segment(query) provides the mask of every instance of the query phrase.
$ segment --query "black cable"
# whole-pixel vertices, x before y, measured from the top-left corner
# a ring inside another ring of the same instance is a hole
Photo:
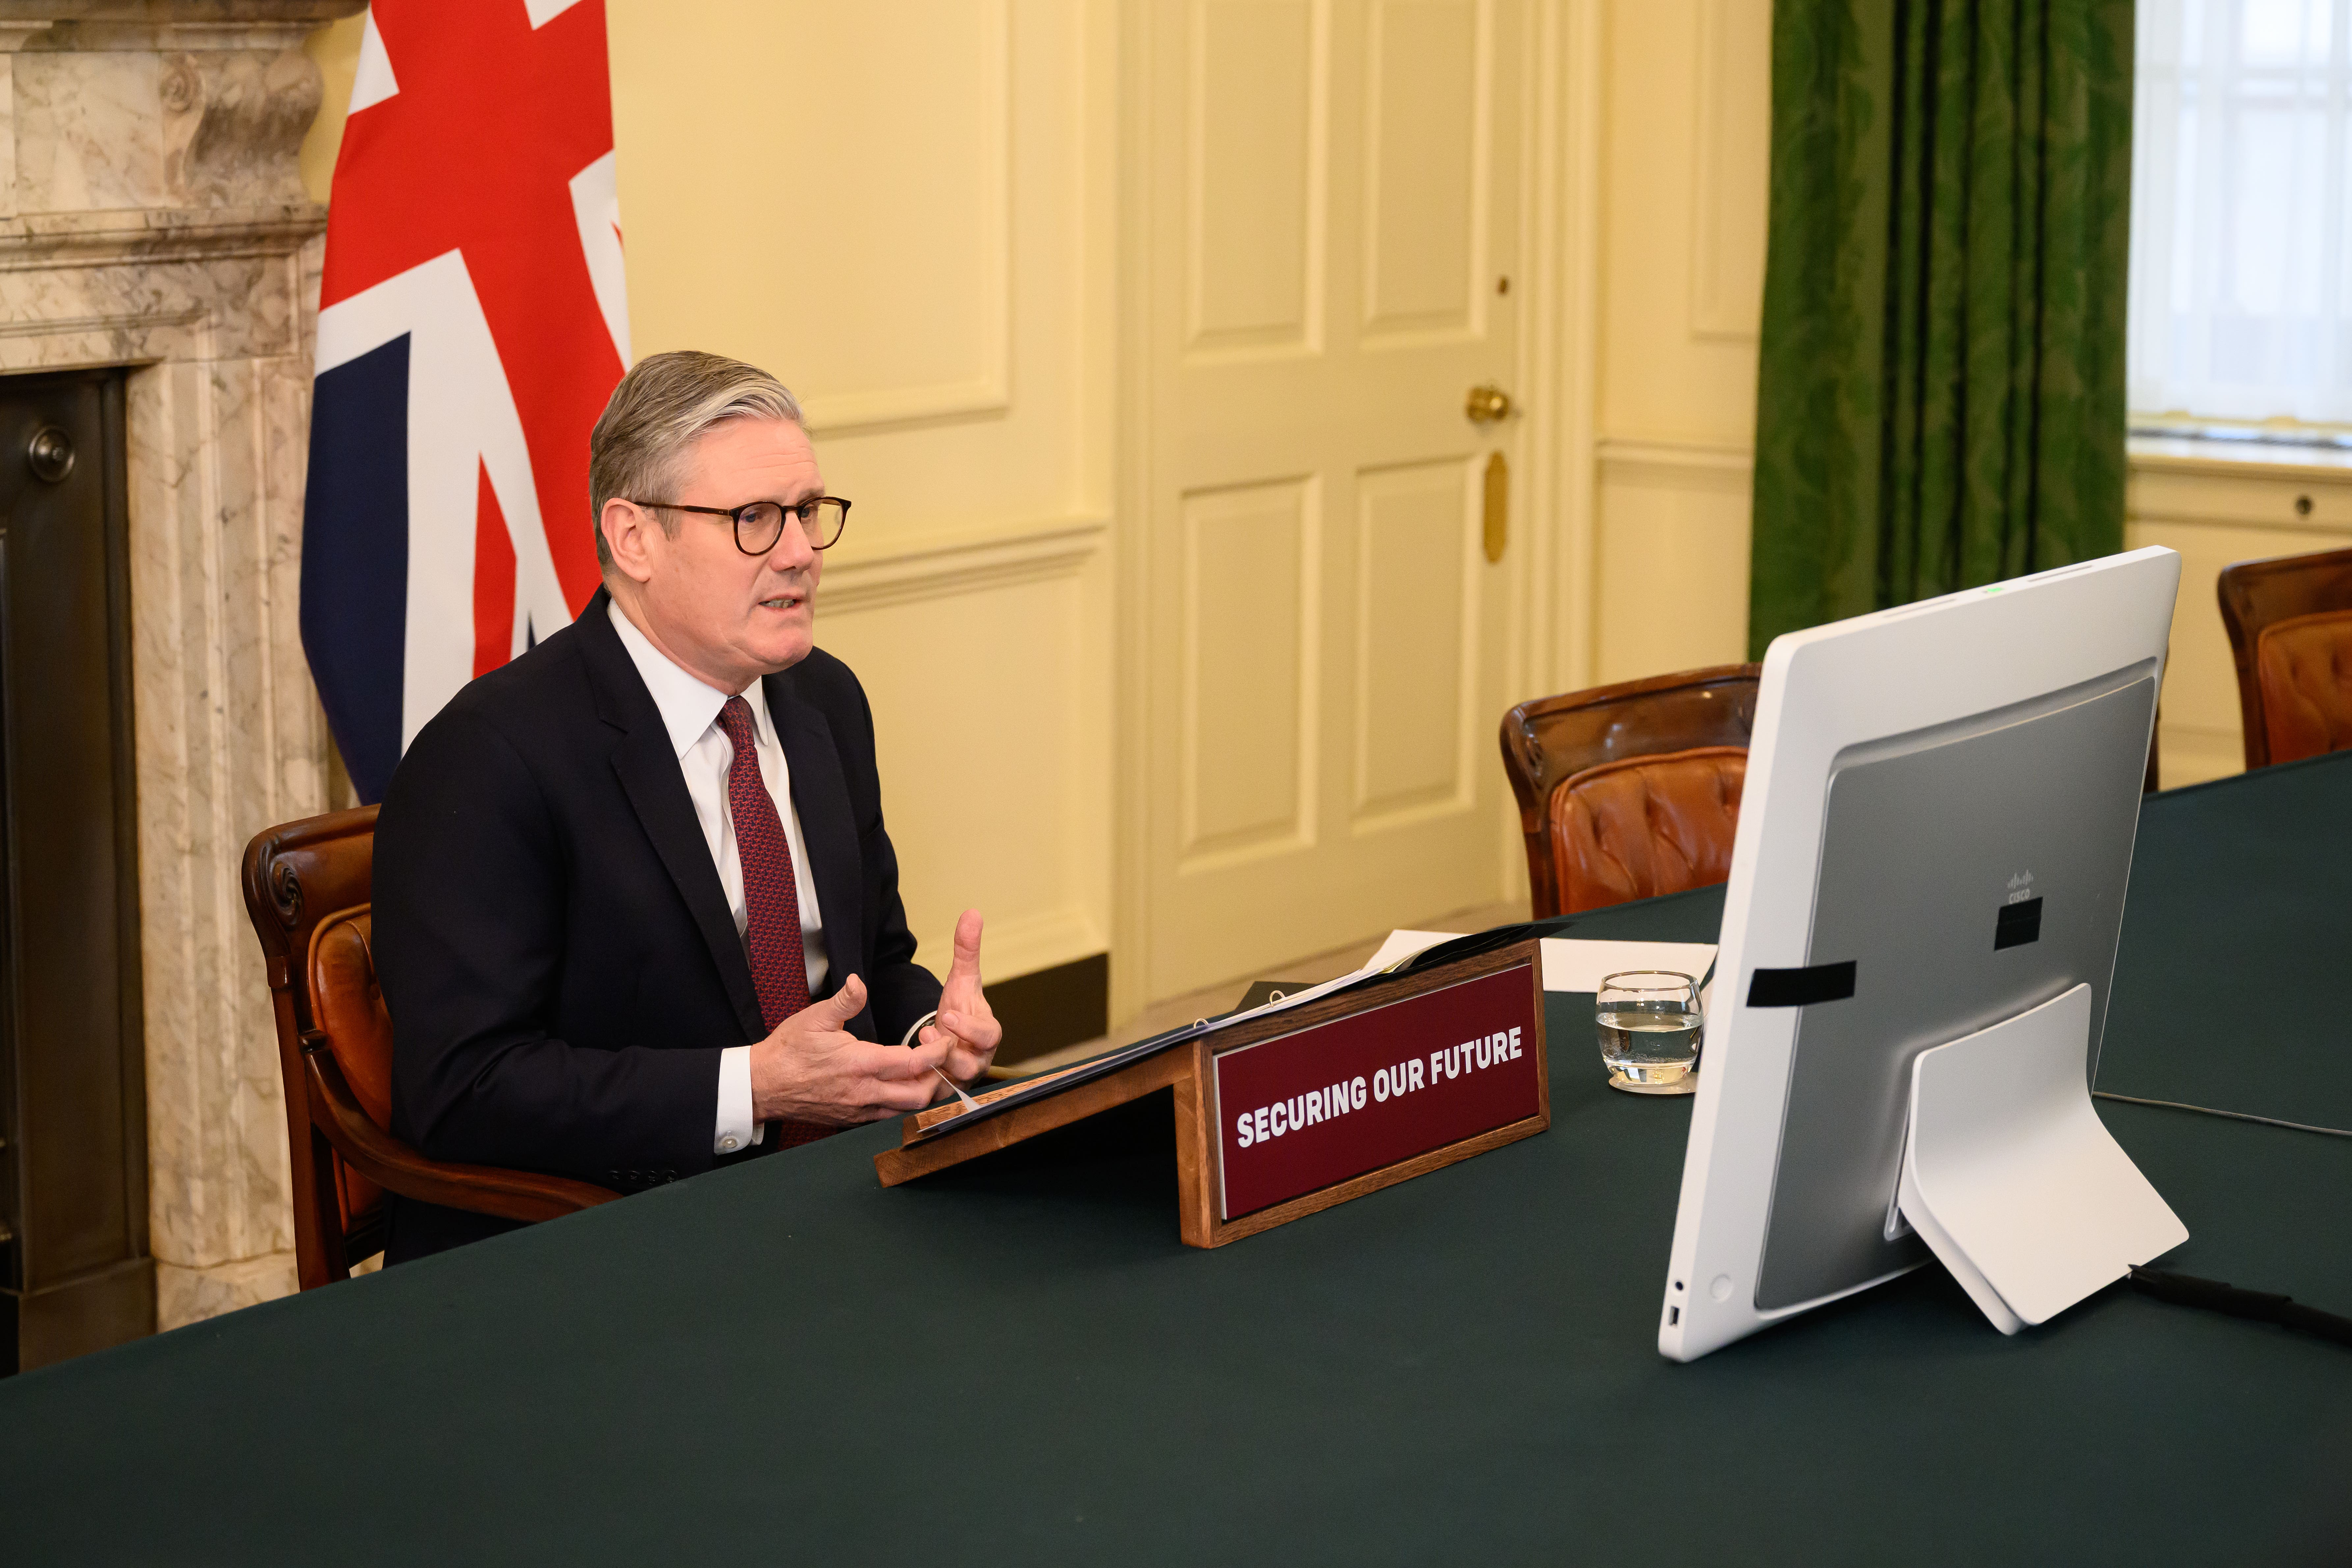
[[[2352,1131],[2302,1123],[2252,1114],[2178,1102],[2134,1097],[2106,1091],[2092,1090],[2094,1098],[2142,1106],[2189,1111],[2312,1133],[2352,1139]]]
[[[2295,1302],[2289,1296],[2242,1289],[2223,1282],[2136,1266],[2129,1268],[2129,1280],[2135,1289],[2161,1300],[2274,1324],[2352,1347],[2352,1320]]]
[[[2271,1323],[2352,1347],[2352,1320],[2298,1303],[2286,1295],[2242,1289],[2227,1283],[2133,1265],[2127,1270],[2133,1289],[2163,1301]],[[2322,1135],[2352,1139],[2352,1131],[2208,1107],[2093,1090],[2094,1097],[2129,1104],[2189,1111]]]

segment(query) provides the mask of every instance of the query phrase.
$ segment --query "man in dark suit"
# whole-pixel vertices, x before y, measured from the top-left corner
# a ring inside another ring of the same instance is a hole
[[[828,497],[792,395],[762,371],[710,354],[667,353],[641,362],[618,385],[591,439],[591,494],[604,584],[574,624],[467,688],[417,734],[394,773],[376,826],[373,944],[395,1035],[392,1130],[435,1159],[537,1170],[633,1191],[922,1106],[984,1072],[1001,1037],[978,976],[979,913],[963,913],[946,987],[915,962],[881,809],[872,716],[856,678],[813,643],[813,596],[848,504]],[[510,1222],[394,1198],[386,1262],[395,1263],[509,1228]]]

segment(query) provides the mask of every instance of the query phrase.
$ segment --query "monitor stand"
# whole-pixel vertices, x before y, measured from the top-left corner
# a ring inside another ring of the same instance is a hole
[[[1914,1061],[1897,1201],[1902,1215],[2005,1335],[2045,1321],[2188,1238],[2187,1229],[2109,1133],[2094,1110],[2087,1083],[2091,988],[2080,984],[2062,995],[1986,1029],[1921,1053]]]

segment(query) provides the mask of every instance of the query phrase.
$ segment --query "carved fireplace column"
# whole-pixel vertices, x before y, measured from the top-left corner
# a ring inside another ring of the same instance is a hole
[[[362,8],[359,0],[0,0],[0,374],[104,365],[130,367],[125,392],[138,858],[152,1247],[161,1326],[169,1327],[291,1290],[294,1276],[281,1087],[261,962],[236,886],[241,847],[261,826],[328,808],[330,743],[297,636],[299,554],[322,210],[302,192],[296,154],[321,100],[318,72],[300,47],[313,26]]]

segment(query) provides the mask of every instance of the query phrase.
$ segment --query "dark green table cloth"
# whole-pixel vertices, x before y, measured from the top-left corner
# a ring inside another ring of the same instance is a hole
[[[1549,1015],[1554,1125],[1549,1133],[1211,1253],[1180,1246],[1164,1096],[904,1189],[880,1189],[869,1161],[897,1132],[881,1125],[401,1268],[0,1383],[0,1562],[508,1563],[887,1562],[2301,1563],[2352,1560],[2352,1351],[2111,1289],[2038,1330],[2003,1339],[1935,1266],[1683,1367],[1657,1357],[1654,1332],[1689,1107],[1604,1088],[1583,998],[1553,998]],[[2352,1026],[2345,1009],[2352,755],[2156,798],[2147,810],[2099,1082],[2122,1091],[2352,1126]],[[2352,1141],[2103,1101],[2100,1113],[2191,1229],[2168,1265],[2352,1311]],[[1720,917],[1718,891],[1596,913],[1578,935],[1706,939]],[[2241,978],[2309,985],[2309,1026],[2255,1041],[2231,1035],[2226,1000]]]

